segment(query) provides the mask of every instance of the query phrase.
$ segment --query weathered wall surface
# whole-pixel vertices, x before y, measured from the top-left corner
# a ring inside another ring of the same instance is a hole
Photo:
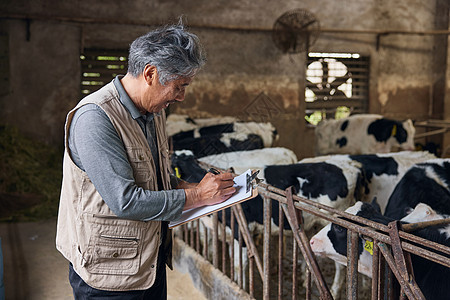
[[[322,0],[290,1],[140,1],[89,1],[17,0],[12,3],[0,2],[0,33],[7,36],[9,54],[7,67],[0,63],[2,70],[8,72],[8,79],[0,95],[0,122],[16,125],[24,132],[52,144],[62,145],[64,115],[79,99],[80,70],[79,55],[84,47],[126,49],[133,39],[158,24],[173,20],[184,14],[191,29],[202,40],[208,55],[208,65],[200,72],[187,93],[185,102],[170,109],[174,112],[190,114],[195,117],[234,115],[246,120],[250,118],[273,122],[281,136],[276,146],[285,146],[295,151],[299,158],[313,155],[314,136],[312,128],[306,126],[304,119],[305,53],[284,54],[273,44],[270,30],[278,16],[291,9],[304,8],[314,13],[323,28],[341,29],[423,31],[442,29],[448,30],[448,2],[441,0],[426,1],[420,0],[363,0],[330,1]],[[430,118],[450,118],[445,109],[444,97],[449,88],[447,55],[448,38],[443,36],[391,34],[380,36],[377,49],[377,35],[370,33],[341,33],[323,32],[310,50],[324,52],[351,52],[370,56],[370,112],[383,114],[391,118],[422,120]]]

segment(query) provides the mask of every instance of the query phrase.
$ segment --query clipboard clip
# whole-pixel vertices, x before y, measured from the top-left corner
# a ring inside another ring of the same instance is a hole
[[[260,170],[256,170],[252,175],[247,175],[246,180],[246,190],[247,194],[250,190],[250,189],[254,187],[252,181],[255,180],[255,186],[261,182],[263,181],[263,179],[257,178],[258,173],[259,175]]]

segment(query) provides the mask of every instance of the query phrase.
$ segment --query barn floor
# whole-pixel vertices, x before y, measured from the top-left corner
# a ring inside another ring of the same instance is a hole
[[[0,236],[4,262],[4,280],[6,299],[34,299],[38,300],[61,299],[73,299],[72,290],[68,281],[68,263],[62,255],[55,249],[56,219],[42,222],[30,223],[0,223]],[[181,273],[175,269],[172,271],[168,269],[168,300],[185,299],[206,299],[193,285],[189,274]]]

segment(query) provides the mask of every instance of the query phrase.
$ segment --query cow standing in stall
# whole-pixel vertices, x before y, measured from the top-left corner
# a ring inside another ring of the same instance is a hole
[[[174,150],[191,150],[197,158],[217,154],[236,151],[259,149],[271,147],[278,136],[277,132],[273,125],[269,123],[245,122],[241,122],[232,117],[197,119],[192,119],[186,116],[180,115],[175,115],[168,118],[168,131],[171,138]]]
[[[411,120],[407,120],[402,122],[385,118],[381,115],[369,114],[360,114],[337,120],[331,119],[327,119],[320,122],[315,129],[316,144],[315,149],[317,156],[329,154],[369,154],[394,152],[397,148],[405,150],[415,150],[414,141],[415,129]]]
[[[382,214],[384,212],[390,197],[396,186],[411,166],[436,158],[434,155],[426,151],[403,151],[399,152],[361,155],[349,155],[350,159],[360,162],[363,175],[362,188],[360,189],[363,194],[359,199],[364,202],[371,202],[375,197],[380,206]]]
[[[440,213],[446,214],[450,214],[450,159],[433,159],[413,166],[406,172],[395,188],[389,199],[386,209],[385,216],[395,219],[401,219],[406,215],[408,210],[413,208],[419,203],[423,203],[427,204]]]
[[[321,156],[312,158],[306,158],[300,161],[300,163],[334,162],[339,162],[339,168],[343,171],[343,175],[347,173],[347,181],[349,185],[358,185],[353,187],[354,197],[348,202],[337,205],[330,202],[324,201],[317,197],[311,197],[314,193],[323,192],[320,188],[310,188],[312,192],[299,194],[299,196],[314,200],[329,206],[343,210],[354,204],[357,201],[369,202],[376,198],[383,213],[389,198],[396,185],[408,169],[415,164],[437,158],[433,155],[426,151],[403,151],[401,152],[376,154],[358,155],[346,155],[342,154]],[[310,171],[316,173],[318,177],[328,175],[321,170],[313,168]],[[355,172],[359,174],[355,178]],[[322,223],[324,227],[328,223]],[[356,166],[359,170],[354,169]],[[312,178],[310,181],[315,182]]]

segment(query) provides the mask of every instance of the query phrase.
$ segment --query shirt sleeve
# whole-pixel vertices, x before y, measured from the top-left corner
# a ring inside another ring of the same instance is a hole
[[[87,104],[76,111],[70,127],[69,136],[69,147],[74,161],[77,166],[84,170],[107,205],[119,217],[129,219],[147,221],[151,220],[158,221],[170,221],[179,217],[185,204],[185,193],[183,189],[178,190],[150,191],[137,186],[134,179],[132,167],[129,163],[123,143],[105,112],[95,104]]]

